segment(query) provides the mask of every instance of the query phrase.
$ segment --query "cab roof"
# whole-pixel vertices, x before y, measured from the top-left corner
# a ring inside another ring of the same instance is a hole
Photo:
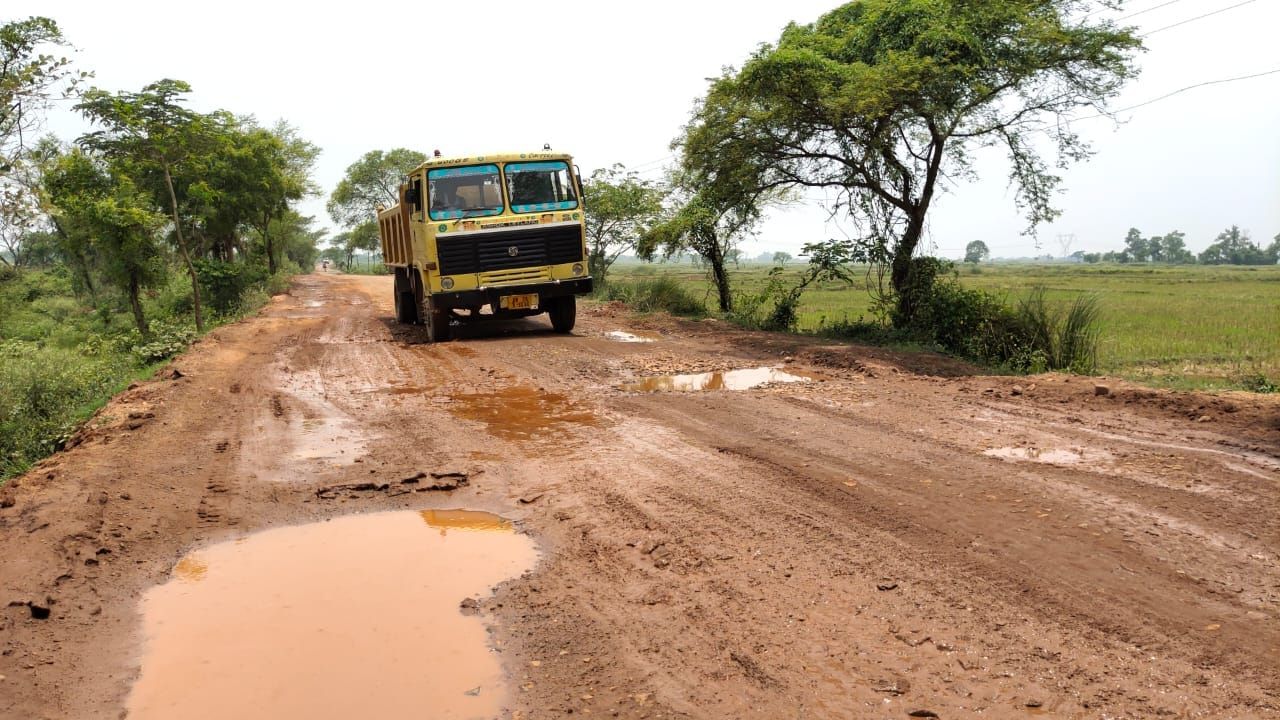
[[[511,152],[487,154],[480,154],[469,156],[437,157],[430,158],[415,169],[414,172],[444,167],[453,167],[476,164],[493,163],[503,163],[529,161],[562,160],[568,162],[572,162],[572,156],[568,153],[546,150],[531,152]]]

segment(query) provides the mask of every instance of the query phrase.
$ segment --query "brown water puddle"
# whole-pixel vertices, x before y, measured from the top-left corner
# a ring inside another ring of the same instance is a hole
[[[681,375],[662,376],[642,378],[635,382],[623,384],[621,389],[628,392],[690,392],[720,390],[745,390],[769,383],[808,382],[819,378],[817,376],[798,372],[788,372],[772,367],[756,368]]]
[[[655,342],[655,338],[635,334],[623,331],[610,331],[603,334],[608,339],[616,342],[629,343],[648,343]]]
[[[454,395],[448,407],[453,414],[462,418],[484,423],[492,434],[507,440],[526,440],[566,425],[598,426],[598,420],[594,414],[563,394],[547,392],[526,386],[512,386],[490,393]]]
[[[499,716],[506,691],[498,658],[490,651],[481,619],[461,615],[459,603],[531,568],[537,558],[533,543],[500,517],[473,511],[433,510],[356,515],[321,523],[271,530],[190,553],[174,567],[172,580],[147,592],[142,601],[145,648],[140,675],[127,702],[129,720],[181,718],[188,720],[216,719],[487,718]]]
[[[1009,460],[1022,460],[1055,465],[1071,465],[1094,464],[1108,461],[1112,458],[1109,453],[1081,448],[1067,449],[1042,449],[1034,447],[1004,447],[984,450],[983,455]]]

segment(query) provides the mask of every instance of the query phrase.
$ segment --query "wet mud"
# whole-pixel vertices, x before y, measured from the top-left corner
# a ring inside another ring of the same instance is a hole
[[[588,407],[564,394],[549,392],[523,385],[518,385],[487,393],[459,394],[446,407],[457,417],[483,423],[491,434],[509,441],[533,440],[564,426],[599,426],[599,419]]]

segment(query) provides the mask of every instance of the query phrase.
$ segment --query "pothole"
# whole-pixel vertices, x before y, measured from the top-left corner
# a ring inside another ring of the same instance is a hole
[[[599,421],[594,414],[566,395],[544,391],[526,386],[514,386],[487,393],[453,395],[447,408],[458,417],[484,423],[492,434],[507,440],[526,440],[568,425],[597,426]]]
[[[755,368],[692,374],[647,377],[622,385],[621,389],[628,392],[690,392],[720,390],[746,390],[770,383],[784,383],[807,382],[817,379],[816,376],[786,371],[772,367]]]
[[[624,343],[650,343],[655,341],[655,339],[634,334],[623,331],[610,331],[603,334],[607,339]]]
[[[273,718],[475,718],[500,716],[506,690],[498,657],[489,649],[482,619],[461,614],[461,601],[488,594],[494,586],[531,568],[537,559],[533,543],[498,516],[463,509],[354,515],[327,522],[271,530],[193,552],[176,564],[170,581],[147,592],[142,601],[145,647],[140,674],[127,703],[131,720],[155,718]]]
[[[1030,461],[1056,465],[1075,465],[1102,462],[1112,459],[1110,454],[1100,451],[1091,450],[1083,448],[1059,449],[1042,449],[1034,447],[1003,447],[984,450],[983,455],[1002,459]]]

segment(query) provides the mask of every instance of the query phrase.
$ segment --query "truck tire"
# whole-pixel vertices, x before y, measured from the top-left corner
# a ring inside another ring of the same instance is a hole
[[[405,268],[395,268],[395,274],[394,291],[396,316],[397,322],[404,324],[414,324],[418,323],[417,306],[415,295],[408,277],[409,270]]]
[[[450,324],[451,313],[446,310],[434,307],[430,295],[425,295],[420,305],[420,313],[421,322],[426,325],[428,342],[434,343],[448,340],[450,335]]]
[[[552,299],[548,312],[554,331],[558,333],[566,334],[571,332],[576,322],[576,296],[571,295]]]

